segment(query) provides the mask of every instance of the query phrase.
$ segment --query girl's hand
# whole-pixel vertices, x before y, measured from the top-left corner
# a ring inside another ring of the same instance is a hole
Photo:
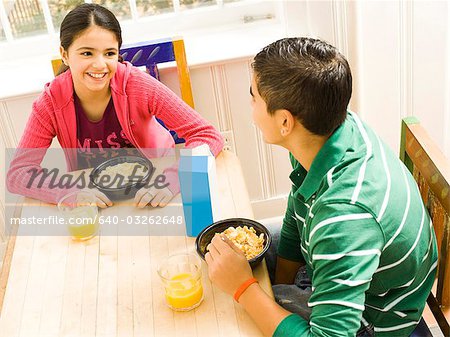
[[[97,189],[93,188],[94,189],[88,189],[89,192],[95,195],[96,199],[96,203],[98,207],[102,208],[106,208],[112,206],[113,204],[109,198],[102,192]]]
[[[162,189],[157,189],[153,186],[150,188],[142,188],[138,190],[135,196],[134,201],[137,208],[142,208],[149,204],[153,207],[164,207],[171,201],[174,196],[170,190],[166,187]]]
[[[228,294],[233,295],[241,284],[253,276],[251,268],[243,252],[238,248],[224,235],[216,234],[209,245],[207,247],[208,253],[206,253],[205,258],[208,268],[209,278],[215,285]]]

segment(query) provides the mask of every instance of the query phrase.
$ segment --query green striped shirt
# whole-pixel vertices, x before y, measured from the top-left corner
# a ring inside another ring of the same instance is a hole
[[[291,155],[291,161],[294,169],[290,176],[293,184],[281,233],[278,254],[285,259],[296,261],[304,261],[312,281],[313,291],[308,304],[313,309],[309,323],[296,315],[289,316],[279,324],[273,336],[355,336],[361,322],[374,324],[376,336],[409,336],[420,319],[427,296],[434,280],[437,261],[436,241],[429,216],[424,206],[414,179],[403,164],[372,130],[363,123],[356,114],[349,113],[346,120],[327,141],[314,160],[308,173]]]

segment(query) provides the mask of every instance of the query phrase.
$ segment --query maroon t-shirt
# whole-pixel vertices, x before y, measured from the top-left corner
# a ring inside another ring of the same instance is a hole
[[[74,93],[74,98],[77,126],[78,168],[80,169],[94,167],[108,159],[114,157],[121,155],[129,155],[134,154],[135,148],[128,140],[121,126],[117,117],[112,98],[110,100],[103,115],[102,119],[96,122],[90,121],[87,117],[83,109],[79,99]]]

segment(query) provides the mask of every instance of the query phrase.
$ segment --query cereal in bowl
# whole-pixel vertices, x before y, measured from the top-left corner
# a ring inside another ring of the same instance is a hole
[[[136,177],[143,177],[149,169],[140,163],[136,162],[131,163],[129,162],[124,162],[115,165],[109,166],[102,170],[99,174],[97,178],[97,182],[104,181],[108,182],[111,180],[113,181],[106,187],[111,188],[117,188],[123,185],[133,181],[132,179]],[[109,176],[109,179],[104,180],[104,176]]]
[[[258,236],[254,228],[246,226],[240,226],[236,227],[229,227],[221,234],[225,234],[244,254],[248,260],[253,258],[263,251],[264,245],[264,234],[262,233]]]

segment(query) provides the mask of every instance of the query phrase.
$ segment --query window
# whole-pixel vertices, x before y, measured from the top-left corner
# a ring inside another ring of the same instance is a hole
[[[2,17],[0,31],[0,41],[5,40],[11,41],[26,37],[57,33],[64,16],[71,10],[83,2],[90,2],[99,4],[104,6],[111,10],[122,23],[128,20],[134,23],[138,23],[143,20],[151,18],[158,19],[158,17],[169,14],[180,17],[185,15],[188,12],[194,12],[200,9],[213,9],[206,15],[221,16],[219,12],[228,6],[233,6],[239,3],[253,3],[254,7],[258,3],[269,1],[241,0],[85,0],[0,0],[0,13]]]
[[[46,34],[47,30],[43,10],[39,1],[37,0],[14,1],[10,0],[3,0],[4,9],[6,13],[12,35],[14,39],[26,36],[42,34]],[[4,26],[5,22],[2,22],[2,26]]]
[[[136,0],[136,5],[138,17],[142,17],[155,15],[172,12],[174,10],[173,1],[171,0],[167,0],[153,1],[153,2],[146,0]]]
[[[17,74],[26,74],[26,80],[6,81],[0,87],[0,98],[38,92],[42,90],[42,85],[53,78],[50,60],[60,55],[59,27],[66,14],[80,3],[87,2],[99,2],[111,9],[119,18],[122,29],[123,45],[170,37],[184,37],[190,65],[197,65],[252,55],[268,42],[286,35],[286,25],[284,20],[286,0],[14,0],[0,0],[0,72],[3,78],[17,78]],[[22,15],[15,15],[21,11]]]
[[[122,21],[127,20],[132,18],[131,12],[130,9],[130,2],[127,0],[93,0],[92,2],[103,6],[107,8],[113,12],[119,21]],[[162,1],[157,0],[155,1],[147,1],[150,3],[158,3]]]
[[[77,6],[83,3],[85,1],[81,0],[49,0],[47,1],[50,12],[50,14],[52,18],[52,22],[54,27],[59,27],[63,19],[68,12]]]
[[[33,71],[46,65],[50,59],[59,55],[59,27],[66,14],[78,5],[85,2],[99,3],[110,9],[119,19],[122,29],[123,44],[127,44],[176,36],[180,36],[190,41],[191,47],[197,57],[196,62],[206,62],[212,55],[219,55],[216,42],[214,49],[203,55],[200,50],[205,46],[201,42],[204,38],[210,41],[216,39],[224,39],[230,43],[235,34],[238,38],[258,28],[263,28],[263,31],[274,33],[283,28],[283,0],[126,0],[0,0],[0,66],[9,69],[27,64],[34,64]],[[229,52],[238,56],[239,50]]]

